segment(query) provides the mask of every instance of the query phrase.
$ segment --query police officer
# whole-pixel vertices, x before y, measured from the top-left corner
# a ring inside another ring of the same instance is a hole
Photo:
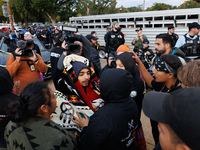
[[[179,37],[178,35],[174,33],[175,29],[173,25],[172,25],[168,27],[168,31],[167,34],[170,35],[173,41],[172,47],[174,47]]]
[[[41,27],[37,27],[36,34],[37,38],[41,41],[42,40],[41,31]]]
[[[106,29],[106,35],[105,33],[104,38],[105,44],[107,39],[108,33],[112,30],[111,26],[108,26]]]
[[[106,47],[105,49],[106,53],[106,57],[108,57],[108,53],[109,53],[109,57],[115,57],[116,55],[116,51],[119,46],[125,43],[124,34],[121,32],[117,21],[114,21],[112,24],[113,29],[108,34],[106,42]]]
[[[200,28],[198,23],[196,22],[194,22],[189,25],[189,32],[179,38],[175,46],[176,47],[180,48],[185,54],[186,58],[193,59],[198,58],[200,55],[200,38],[198,34],[199,32],[199,28]]]

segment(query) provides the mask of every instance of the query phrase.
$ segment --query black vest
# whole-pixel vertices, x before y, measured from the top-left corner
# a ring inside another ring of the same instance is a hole
[[[199,37],[197,34],[197,38],[193,39],[193,40],[187,37],[186,38],[186,34],[184,35],[185,39],[185,43],[186,42],[180,49],[184,52],[186,56],[193,56],[200,55],[200,42]]]

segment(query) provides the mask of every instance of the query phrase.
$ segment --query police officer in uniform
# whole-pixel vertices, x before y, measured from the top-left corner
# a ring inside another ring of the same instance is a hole
[[[109,57],[116,57],[116,51],[119,46],[125,43],[124,34],[121,32],[117,21],[115,21],[111,24],[113,24],[112,27],[113,27],[112,31],[109,32],[107,36],[106,45],[105,52],[106,50],[106,57],[108,57],[108,53],[109,53]]]
[[[179,37],[178,35],[174,33],[175,29],[173,25],[172,25],[168,27],[168,31],[167,34],[170,35],[173,41],[172,47],[174,47]]]
[[[180,48],[185,54],[186,58],[190,60],[191,59],[196,59],[200,57],[200,38],[198,34],[199,32],[199,28],[200,28],[198,23],[196,22],[194,22],[189,25],[189,32],[179,38],[175,46],[176,47]]]

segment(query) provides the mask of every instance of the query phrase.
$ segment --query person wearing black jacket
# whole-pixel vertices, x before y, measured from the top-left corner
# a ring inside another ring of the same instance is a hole
[[[59,71],[61,70],[57,69],[57,65],[58,61],[61,56],[63,52],[63,50],[61,46],[63,41],[64,41],[64,37],[61,33],[59,36],[58,34],[58,38],[57,36],[55,47],[53,47],[53,49],[51,51],[50,62],[51,60],[51,73],[55,88],[57,89],[57,84],[60,77],[60,73],[63,71]]]
[[[168,30],[167,34],[170,35],[173,41],[172,47],[174,47],[179,37],[178,35],[174,33],[175,29],[176,28],[172,25],[168,27]]]
[[[6,110],[9,103],[14,101],[15,100],[19,98],[18,96],[12,93],[13,86],[13,82],[9,73],[5,68],[1,67],[0,68],[0,149],[3,148],[7,149],[6,148],[6,141],[4,139],[4,131],[6,126],[10,120],[7,116],[6,114]]]
[[[97,49],[96,50],[97,42],[98,38],[95,37],[91,35],[87,35],[86,38],[90,41],[91,47],[91,55],[89,60],[93,63],[95,72],[97,76],[98,78],[101,70],[101,66],[100,59]]]
[[[154,52],[149,48],[149,40],[145,39],[143,40],[143,44],[142,48],[137,51],[137,53],[139,56],[141,60],[144,64],[147,69],[149,68],[151,60],[152,60],[154,56]]]
[[[106,51],[106,57],[115,57],[116,55],[116,51],[119,46],[125,43],[124,34],[122,33],[120,28],[118,22],[115,21],[111,24],[113,24],[112,28],[113,27],[112,31],[109,32],[107,36],[105,51]]]
[[[132,75],[126,70],[118,69],[106,69],[102,74],[100,78],[100,88],[102,99],[106,100],[105,101],[105,105],[94,113],[91,117],[88,125],[87,116],[85,120],[77,113],[78,117],[74,117],[73,121],[83,128],[81,135],[80,143],[80,147],[84,150],[131,150],[135,149],[135,131],[138,125],[139,119],[138,111],[137,106],[130,96],[131,90],[131,82],[133,79]]]

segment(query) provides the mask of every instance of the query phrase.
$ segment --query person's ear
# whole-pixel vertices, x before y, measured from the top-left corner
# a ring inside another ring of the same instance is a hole
[[[166,49],[170,49],[171,47],[172,46],[168,43],[166,43],[165,46]]]
[[[40,108],[41,111],[47,113],[49,110],[49,106],[44,104],[44,106],[43,104]]]
[[[172,73],[168,73],[168,78],[172,79],[173,77],[174,79],[174,74]]]

